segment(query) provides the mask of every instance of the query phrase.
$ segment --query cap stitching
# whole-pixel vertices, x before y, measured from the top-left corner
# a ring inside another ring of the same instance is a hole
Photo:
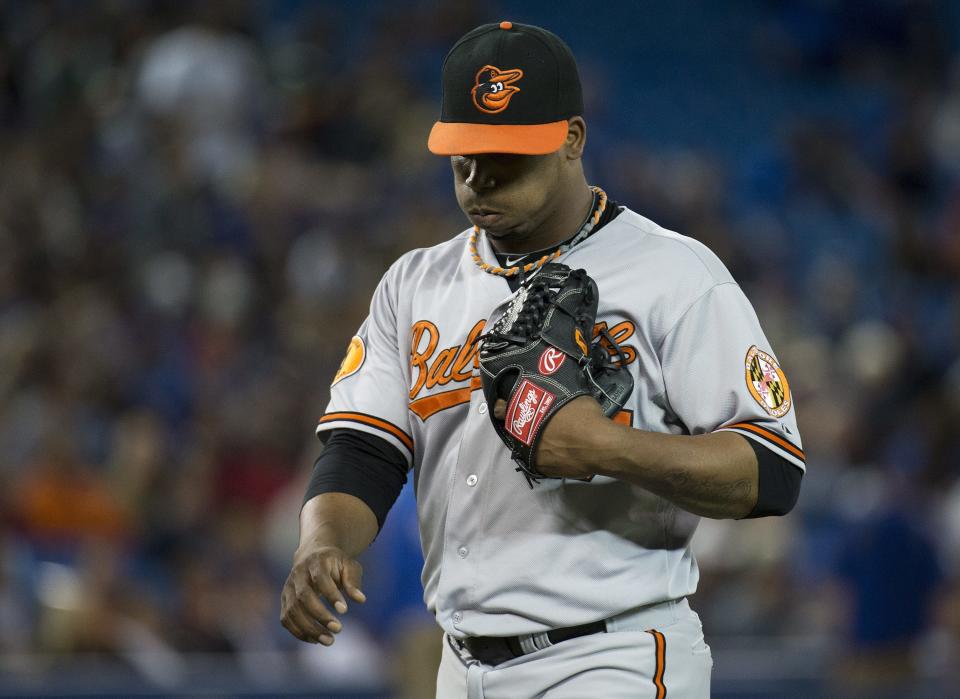
[[[561,69],[559,57],[555,51],[553,46],[549,43],[536,31],[527,31],[528,35],[534,38],[544,46],[554,59],[556,71],[555,82],[554,104],[555,112],[559,112],[560,102],[559,98],[561,86]],[[563,41],[557,37],[555,38],[559,41]],[[527,30],[527,27],[522,28]]]
[[[502,63],[503,45],[508,33],[501,30],[497,38],[497,45],[496,50],[495,65],[499,67]]]

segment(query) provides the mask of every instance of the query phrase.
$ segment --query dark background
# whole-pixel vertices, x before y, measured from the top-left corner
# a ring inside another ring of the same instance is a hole
[[[425,151],[426,135],[438,112],[440,62],[454,40],[477,24],[506,19],[541,24],[567,39],[580,63],[586,96],[588,178],[632,209],[709,245],[725,262],[751,298],[795,392],[808,467],[799,504],[786,519],[702,523],[695,541],[704,576],[694,600],[714,652],[716,697],[960,696],[960,3],[923,0],[560,2],[34,2],[0,1],[0,696],[423,696],[435,670],[436,632],[420,601],[419,550],[411,493],[405,491],[366,562],[368,605],[354,605],[332,650],[296,643],[278,624],[278,597],[296,541],[300,498],[319,445],[312,433],[334,373],[382,272],[403,251],[448,239],[468,225],[455,205],[448,164]]]

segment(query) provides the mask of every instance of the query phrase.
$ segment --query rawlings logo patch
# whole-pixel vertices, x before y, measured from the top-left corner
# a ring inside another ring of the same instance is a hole
[[[538,369],[542,375],[550,375],[555,373],[561,366],[565,360],[566,356],[563,352],[552,347],[549,347],[541,354],[538,365]]]
[[[505,422],[506,431],[527,446],[531,444],[536,433],[546,414],[556,399],[555,395],[524,379],[515,393],[507,412]]]

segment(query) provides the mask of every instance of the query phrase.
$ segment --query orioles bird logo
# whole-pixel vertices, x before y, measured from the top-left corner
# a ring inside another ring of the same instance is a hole
[[[486,65],[476,73],[475,84],[471,91],[474,105],[483,112],[491,114],[498,113],[506,109],[513,95],[521,90],[512,84],[523,77],[523,71],[519,69],[502,70],[490,65]]]

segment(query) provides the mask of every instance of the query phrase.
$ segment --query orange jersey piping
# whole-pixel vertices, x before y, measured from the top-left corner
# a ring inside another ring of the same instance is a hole
[[[789,442],[773,431],[748,422],[742,422],[729,425],[726,425],[718,429],[742,429],[753,433],[773,443],[777,446],[785,450],[800,460],[805,462],[805,456],[803,451]]]
[[[319,424],[323,424],[338,421],[343,421],[354,422],[374,427],[390,434],[399,440],[412,454],[414,446],[413,439],[406,433],[394,424],[380,418],[357,412],[338,412],[334,413],[328,413],[320,418]]]

